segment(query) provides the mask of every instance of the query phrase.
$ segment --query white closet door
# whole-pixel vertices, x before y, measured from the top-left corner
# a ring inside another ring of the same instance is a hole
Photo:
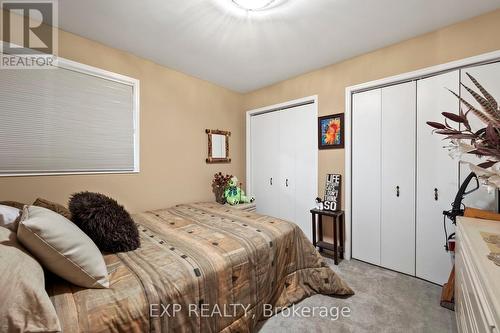
[[[416,111],[416,89],[415,82],[409,82],[388,87],[382,89],[381,159],[381,241],[381,266],[411,275],[415,275],[415,155],[416,135],[415,131]]]
[[[295,146],[296,150],[295,169],[295,176],[290,185],[295,188],[295,221],[301,228],[309,239],[312,240],[312,231],[310,210],[315,204],[315,199],[317,195],[317,169],[318,171],[317,158],[318,151],[317,144],[317,115],[315,106],[311,104],[294,108],[296,124]]]
[[[472,75],[500,104],[500,63],[494,63],[490,64],[468,68],[461,70],[461,82],[465,85],[479,93],[479,91],[465,73]],[[495,211],[496,208],[495,199],[495,192],[488,193],[483,186],[480,189],[466,196],[464,202],[465,206]],[[467,101],[480,110],[482,110],[480,105],[475,100],[472,96],[465,88],[461,87],[461,96]],[[486,125],[474,115],[470,114],[468,118],[473,130],[478,130]],[[465,180],[471,171],[468,165],[462,164],[460,168],[460,179],[462,183]],[[464,155],[462,159],[476,164],[485,160],[472,155]],[[470,189],[476,185],[474,181],[470,185]]]
[[[276,186],[279,190],[280,194],[277,199],[279,200],[279,218],[288,221],[295,222],[295,213],[296,209],[295,204],[295,162],[297,157],[296,150],[296,143],[301,139],[302,135],[298,136],[297,125],[297,117],[295,108],[274,112],[279,116],[280,125],[279,140],[279,149],[274,153],[279,162],[279,177]]]
[[[380,149],[381,143],[381,89],[354,94],[352,104],[352,254],[353,258],[365,261],[373,264],[380,265],[380,209],[381,171],[380,167],[381,163]]]
[[[417,81],[417,212],[416,235],[416,276],[435,283],[442,284],[446,282],[452,267],[451,257],[444,249],[445,239],[443,227],[443,218],[442,211],[450,209],[458,188],[458,162],[450,157],[443,147],[447,144],[440,135],[432,134],[432,130],[425,122],[430,121],[443,122],[443,117],[440,112],[457,112],[459,106],[458,101],[447,89],[458,91],[459,83],[459,75],[458,71],[451,72]],[[454,231],[449,222],[448,224],[450,233]]]
[[[256,198],[256,209],[258,213],[272,216],[279,217],[279,197],[280,193],[278,184],[279,180],[279,157],[277,153],[279,150],[279,133],[280,123],[279,112],[272,112],[251,117],[251,165],[253,193]]]

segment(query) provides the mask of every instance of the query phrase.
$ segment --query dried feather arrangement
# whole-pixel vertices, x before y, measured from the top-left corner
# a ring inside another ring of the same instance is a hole
[[[465,154],[473,154],[485,160],[478,164],[466,162],[470,167],[471,171],[475,172],[481,180],[484,185],[490,190],[500,188],[500,110],[497,102],[489,92],[471,75],[468,72],[467,75],[473,83],[478,92],[471,88],[461,83],[461,84],[473,97],[481,108],[477,108],[456,93],[450,90],[450,92],[456,96],[467,109],[465,113],[460,107],[459,114],[444,112],[442,114],[445,118],[444,123],[434,122],[430,121],[426,123],[433,128],[435,133],[445,136],[444,140],[450,140],[450,145],[446,147],[450,150],[450,155],[454,158],[458,157],[460,158]],[[468,117],[470,113],[480,119],[485,126],[479,129],[472,129]]]

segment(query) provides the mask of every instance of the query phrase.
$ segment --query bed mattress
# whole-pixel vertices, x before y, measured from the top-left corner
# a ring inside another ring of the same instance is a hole
[[[349,295],[354,292],[327,265],[300,229],[295,224],[267,216],[234,209],[214,203],[181,204],[171,208],[140,213],[133,216],[140,232],[141,247],[135,251],[105,255],[110,281],[110,289],[84,289],[63,281],[55,279],[46,286],[58,315],[64,332],[252,332],[259,320],[265,319],[265,309],[279,310],[316,293],[331,295]]]

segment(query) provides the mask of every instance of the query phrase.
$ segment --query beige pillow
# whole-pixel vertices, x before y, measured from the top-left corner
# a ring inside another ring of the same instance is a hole
[[[89,288],[109,288],[109,283],[107,269],[101,253],[91,239],[73,223],[64,217],[50,210],[35,206],[26,206],[18,226],[17,236],[22,244],[39,260],[42,265],[57,275],[76,285]]]
[[[69,210],[64,206],[60,204],[41,198],[37,198],[33,204],[33,206],[37,206],[45,208],[50,210],[63,216],[69,220],[71,220],[71,214]]]
[[[19,244],[16,238],[16,234],[10,230],[0,227],[0,332],[56,332],[61,331],[60,324],[55,310],[45,289],[44,271],[40,264]]]

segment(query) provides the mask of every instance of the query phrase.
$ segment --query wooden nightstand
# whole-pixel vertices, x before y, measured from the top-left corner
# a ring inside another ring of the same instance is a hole
[[[320,253],[325,249],[333,251],[334,255],[333,256],[335,265],[338,265],[339,258],[344,259],[344,211],[331,211],[315,209],[310,210],[312,217],[313,245],[318,248]],[[334,241],[333,244],[323,241],[322,218],[324,216],[329,216],[333,218],[333,237]],[[317,241],[317,231],[318,230],[319,241]]]
[[[240,204],[232,206],[226,203],[225,205],[229,206],[233,208],[249,212],[255,212],[256,210],[256,205],[255,201],[251,203]]]

